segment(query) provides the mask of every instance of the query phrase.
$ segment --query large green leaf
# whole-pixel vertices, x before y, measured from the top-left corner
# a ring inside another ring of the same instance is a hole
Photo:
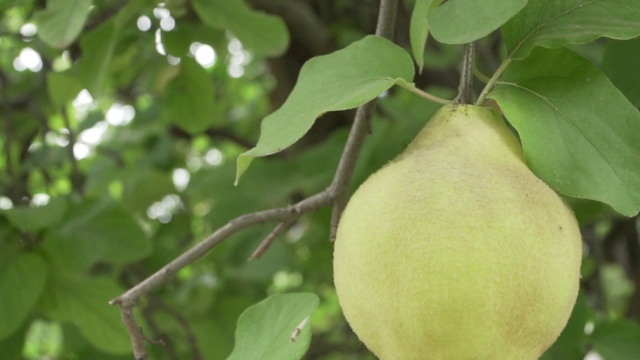
[[[597,324],[591,338],[594,349],[606,359],[619,360],[637,360],[640,353],[640,324],[626,320],[618,320],[606,323]]]
[[[239,318],[236,333],[236,343],[233,351],[227,360],[261,359],[266,360],[292,360],[301,359],[309,346],[311,335],[309,320],[310,316],[320,303],[317,295],[310,293],[295,293],[274,295],[254,305],[245,311]],[[296,329],[300,331],[294,341],[292,335]]]
[[[53,47],[60,48],[65,48],[75,40],[80,33],[87,19],[90,8],[92,4],[92,0],[47,0],[47,9],[38,13],[35,18],[38,28],[38,35],[42,41]]]
[[[179,75],[168,84],[165,94],[165,106],[167,114],[176,125],[188,132],[194,134],[205,130],[216,122],[220,123],[222,119],[216,119],[215,115],[214,96],[213,86],[209,74],[193,59],[185,57],[181,62],[181,70]]]
[[[82,335],[94,346],[104,352],[112,354],[126,354],[131,352],[131,344],[125,328],[122,324],[118,309],[108,305],[108,301],[122,292],[113,280],[105,278],[90,278],[75,274],[65,274],[58,272],[44,294],[41,306],[46,315],[56,320],[69,322],[78,327]]]
[[[132,216],[123,210],[121,206],[109,200],[98,201],[88,200],[71,208],[65,221],[56,229],[50,233],[44,244],[45,249],[51,257],[59,266],[70,269],[79,270],[85,269],[99,260],[113,264],[124,264],[142,258],[151,252],[151,243]]]
[[[113,54],[118,34],[118,29],[115,20],[109,20],[87,34],[83,35],[80,44],[83,56],[74,67],[70,69],[71,73],[78,78],[82,84],[93,96],[97,96],[102,89],[102,85],[108,70]]]
[[[640,59],[640,38],[627,41],[613,41],[608,43],[605,49],[604,57],[602,63],[602,70],[611,80],[627,97],[631,103],[640,108],[640,87],[637,80],[640,79],[640,66],[638,66],[638,59]]]
[[[22,253],[13,260],[4,259],[0,267],[0,339],[6,338],[19,328],[23,323],[41,295],[46,283],[47,275],[46,264],[39,255],[28,253]]]
[[[519,132],[528,162],[534,172],[556,190],[568,196],[597,200],[608,204],[620,213],[630,216],[636,214],[640,206],[640,113],[608,79],[588,61],[566,49],[553,50],[538,48],[525,60],[512,63],[499,84],[489,96],[497,100],[508,120]]]
[[[406,51],[384,38],[373,36],[368,36],[363,39],[353,43],[345,48],[328,55],[321,56],[311,59],[303,66],[296,85],[282,107],[264,119],[262,123],[260,138],[256,147],[238,156],[236,182],[246,170],[254,157],[270,155],[286,148],[302,137],[309,130],[316,119],[325,112],[343,110],[357,107],[375,98],[399,81],[407,82],[412,80],[414,73],[413,63]]]
[[[527,6],[516,16],[503,26],[503,35],[510,58],[521,59],[527,57],[533,48],[539,46],[550,48],[558,48],[569,44],[584,43],[603,36],[618,39],[630,39],[640,35],[640,1],[618,0],[565,0],[561,1],[547,0],[529,0]]]
[[[63,197],[59,197],[55,198],[52,198],[47,205],[36,207],[17,207],[4,211],[4,213],[11,224],[22,230],[29,231],[36,231],[58,224],[64,217],[67,207],[67,199]]]
[[[218,29],[228,29],[242,42],[244,46],[258,54],[270,56],[281,54],[289,45],[289,35],[285,24],[280,18],[261,12],[255,11],[248,7],[244,0],[194,0],[193,5],[197,14],[206,25]]]
[[[451,44],[462,44],[471,42],[486,36],[498,28],[510,19],[516,14],[527,4],[527,0],[485,0],[481,1],[473,0],[450,0],[427,14],[428,21],[433,37],[440,42]]]

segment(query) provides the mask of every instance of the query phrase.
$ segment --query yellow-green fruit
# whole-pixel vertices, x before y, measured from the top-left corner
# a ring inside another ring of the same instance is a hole
[[[577,296],[581,255],[581,237],[574,215],[558,195],[532,173],[525,164],[520,145],[496,112],[488,108],[452,104],[441,109],[398,158],[371,176],[353,195],[341,219],[334,251],[334,278],[340,304],[351,327],[372,352],[383,360],[536,360],[556,339],[566,324]]]

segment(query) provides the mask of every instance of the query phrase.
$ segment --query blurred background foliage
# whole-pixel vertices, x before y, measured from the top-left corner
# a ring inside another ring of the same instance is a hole
[[[378,1],[318,0],[128,0],[0,0],[0,333],[1,359],[131,359],[130,343],[117,311],[106,302],[146,277],[229,220],[244,213],[290,204],[324,189],[332,179],[354,112],[326,113],[300,142],[279,154],[256,160],[237,188],[233,186],[236,156],[254,145],[259,134],[261,119],[285,102],[304,61],[337,50],[375,30]],[[256,245],[273,229],[267,224],[243,231],[225,241],[204,258],[179,272],[173,281],[153,292],[139,304],[139,317],[149,338],[164,340],[165,346],[150,346],[153,359],[225,359],[233,349],[236,320],[246,308],[271,294],[302,291],[318,293],[321,302],[312,319],[313,338],[305,359],[374,359],[350,330],[342,317],[332,283],[332,245],[328,240],[329,208],[303,217],[257,261],[246,262]],[[581,222],[585,243],[581,294],[566,331],[542,359],[639,359],[640,353],[640,249],[637,218],[621,218],[605,206],[592,202],[570,200]],[[351,189],[401,151],[437,108],[409,93],[394,89],[381,97],[367,141],[358,162]],[[617,42],[604,40],[574,48],[603,70],[635,105],[640,105],[640,73],[637,66],[640,40]],[[428,42],[424,72],[416,78],[416,85],[446,98],[454,98],[463,48]],[[487,74],[496,69],[503,50],[499,33],[478,42],[479,67]],[[408,49],[408,25],[413,2],[400,0],[395,42]]]

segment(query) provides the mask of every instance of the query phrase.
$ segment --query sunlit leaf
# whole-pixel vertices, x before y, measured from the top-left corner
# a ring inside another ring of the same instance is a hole
[[[503,35],[509,55],[516,59],[522,59],[528,56],[533,48],[539,46],[550,48],[558,48],[569,44],[584,43],[603,36],[618,39],[629,39],[640,36],[640,2],[625,0],[567,0],[561,1],[539,0],[529,0],[526,7],[503,27]]]
[[[264,119],[262,123],[260,138],[256,147],[238,156],[236,182],[246,170],[254,157],[270,155],[286,148],[302,137],[309,130],[316,119],[325,112],[354,108],[367,102],[378,96],[399,81],[411,82],[414,74],[414,68],[410,57],[404,50],[386,39],[375,36],[368,36],[343,49],[328,55],[316,57],[308,61],[302,68],[295,87],[282,107]]]
[[[35,18],[38,28],[38,35],[44,42],[53,47],[61,48],[65,48],[77,38],[81,31],[87,19],[92,0],[47,0],[47,9],[38,13]]]
[[[46,284],[47,274],[46,264],[38,254],[22,253],[12,260],[4,258],[2,263],[0,263],[0,320],[0,339],[4,339],[17,330],[23,323],[40,297]]]
[[[82,335],[94,346],[104,352],[112,354],[126,354],[131,352],[131,343],[127,333],[121,321],[118,308],[109,306],[108,301],[122,292],[113,280],[105,278],[89,278],[78,274],[72,275],[58,272],[53,280],[44,293],[43,300],[41,305],[46,315],[58,321],[70,322],[79,328]]]
[[[239,318],[236,333],[236,343],[233,351],[227,360],[261,359],[266,360],[294,360],[301,359],[309,346],[311,335],[309,319],[319,303],[317,295],[310,293],[295,293],[274,295],[247,309]]]
[[[489,96],[497,100],[508,120],[517,130],[521,138],[528,162],[534,172],[556,190],[568,196],[597,200],[608,204],[617,211],[628,216],[638,213],[640,206],[640,113],[608,79],[588,61],[566,49],[552,50],[539,48],[533,51],[529,58],[512,64],[504,75],[503,80]]]
[[[481,1],[473,0],[450,0],[428,13],[428,21],[433,37],[440,42],[450,44],[461,44],[468,43],[486,36],[498,28],[510,19],[516,14],[527,4],[527,0],[512,0],[508,1],[500,0],[485,0]]]
[[[289,35],[285,23],[278,17],[261,12],[252,10],[243,0],[193,0],[194,9],[203,22],[209,26],[218,29],[228,29],[240,40],[245,47],[256,53],[269,56],[279,55],[286,49],[289,43]]]

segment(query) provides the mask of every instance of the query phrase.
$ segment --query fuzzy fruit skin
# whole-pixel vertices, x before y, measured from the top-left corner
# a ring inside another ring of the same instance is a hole
[[[536,360],[556,339],[566,325],[577,296],[581,258],[581,235],[574,215],[560,197],[527,168],[518,140],[509,131],[499,114],[488,108],[465,105],[449,105],[439,110],[403,153],[364,182],[348,203],[339,225],[334,252],[334,280],[340,304],[351,327],[370,350],[384,360]]]

